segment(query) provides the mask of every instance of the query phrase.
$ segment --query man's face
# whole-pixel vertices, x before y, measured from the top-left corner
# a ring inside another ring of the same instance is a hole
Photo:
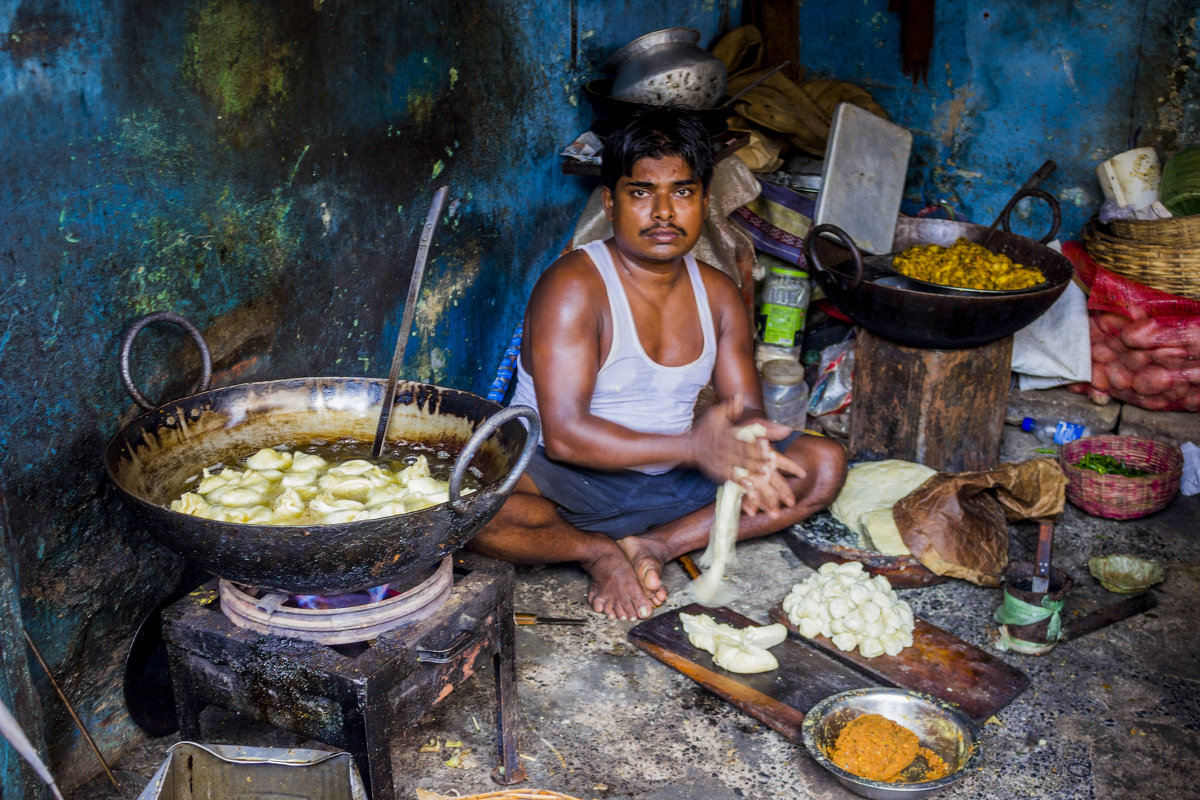
[[[669,156],[659,159],[643,158],[634,163],[631,176],[621,176],[614,190],[602,189],[602,205],[613,227],[616,243],[621,253],[633,260],[652,262],[668,262],[678,259],[693,248],[699,237],[708,206],[708,196],[682,157]]]

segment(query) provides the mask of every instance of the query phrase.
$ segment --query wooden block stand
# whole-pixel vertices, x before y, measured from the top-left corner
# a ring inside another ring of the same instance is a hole
[[[1012,336],[979,347],[949,350],[917,348],[897,344],[858,327],[849,432],[849,451],[852,460],[901,459],[921,463],[940,471],[953,472],[989,469],[997,467],[1011,375]]]

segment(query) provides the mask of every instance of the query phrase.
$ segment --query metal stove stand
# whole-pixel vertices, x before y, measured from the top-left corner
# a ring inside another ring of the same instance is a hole
[[[200,742],[200,714],[208,704],[251,716],[267,723],[351,752],[374,800],[393,800],[397,796],[392,774],[390,742],[399,733],[412,726],[434,705],[474,674],[481,658],[492,654],[495,675],[498,763],[491,777],[504,786],[526,779],[519,760],[517,736],[519,720],[514,661],[513,567],[469,553],[454,555],[455,586],[442,606],[427,618],[387,632],[364,644],[332,646],[262,634],[235,626],[222,613],[215,579],[163,611],[163,634],[166,643],[182,737]]]

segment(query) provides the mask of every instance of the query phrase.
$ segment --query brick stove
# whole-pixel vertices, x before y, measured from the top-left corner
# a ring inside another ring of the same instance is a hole
[[[482,658],[492,655],[495,679],[498,763],[491,777],[504,786],[524,780],[525,772],[519,761],[517,735],[519,721],[514,659],[513,567],[472,554],[458,553],[452,557],[453,585],[445,599],[423,617],[354,644],[328,644],[278,636],[235,625],[221,609],[221,592],[215,579],[163,611],[163,627],[182,738],[200,741],[200,713],[212,704],[351,752],[373,800],[394,800],[397,794],[392,775],[390,742],[398,733],[413,726],[431,708],[476,672]]]

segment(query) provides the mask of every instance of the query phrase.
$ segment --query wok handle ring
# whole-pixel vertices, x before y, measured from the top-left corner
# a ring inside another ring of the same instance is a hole
[[[196,344],[201,356],[201,376],[189,394],[208,390],[212,372],[211,353],[202,334],[190,320],[172,312],[161,311],[148,314],[135,321],[125,332],[122,338],[119,363],[120,377],[123,385],[127,392],[138,405],[147,410],[152,410],[158,406],[149,401],[137,388],[132,377],[130,365],[130,357],[133,341],[146,326],[159,322],[169,322],[179,325],[188,333]]]
[[[820,263],[812,248],[812,244],[816,237],[828,232],[838,239],[851,252],[855,265],[855,274],[849,289],[853,290],[857,288],[862,280],[864,268],[862,254],[854,242],[845,231],[833,224],[825,223],[811,227],[803,240],[802,249],[806,262],[818,271],[829,272],[831,271]]]
[[[541,425],[537,412],[529,406],[518,405],[505,408],[485,420],[470,438],[456,459],[449,480],[449,504],[458,514],[465,514],[468,509],[467,501],[461,497],[462,482],[466,469],[486,439],[502,425],[513,419],[524,418],[529,422],[526,441],[516,462],[503,483],[496,491],[503,497],[510,492],[530,461],[540,439]]]
[[[1040,199],[1046,202],[1052,213],[1052,224],[1048,233],[1038,240],[1040,244],[1046,244],[1054,239],[1061,226],[1061,209],[1058,200],[1050,193],[1040,188],[1022,188],[1010,201],[1001,214],[1000,218],[1001,226],[1006,233],[1012,233],[1010,226],[1010,215],[1017,202],[1026,197],[1030,197]]]

